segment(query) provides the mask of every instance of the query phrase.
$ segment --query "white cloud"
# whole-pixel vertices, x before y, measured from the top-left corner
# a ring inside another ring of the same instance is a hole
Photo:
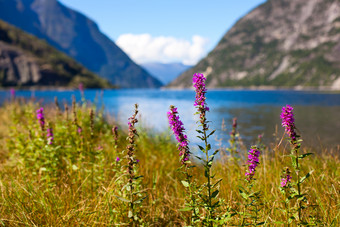
[[[181,62],[184,64],[191,65],[195,64],[203,57],[207,54],[208,39],[197,35],[194,35],[191,40],[191,41],[180,39],[173,37],[167,37],[163,36],[153,37],[149,34],[121,34],[116,41],[116,44],[131,57],[134,61],[138,63],[153,62],[161,62],[165,63],[174,62]]]

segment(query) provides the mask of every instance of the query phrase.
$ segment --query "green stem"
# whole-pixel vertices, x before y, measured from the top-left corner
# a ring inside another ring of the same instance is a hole
[[[297,180],[298,194],[299,198],[300,200],[301,193],[300,179],[299,174],[300,169],[299,164],[298,152],[298,148],[295,147],[294,150],[295,150],[296,162],[296,168]],[[298,214],[299,222],[301,222],[301,199],[300,201],[299,199],[298,206],[299,206],[298,209]],[[296,146],[295,143],[294,146]]]
[[[207,129],[205,123],[203,125],[204,140],[205,144],[206,162],[206,167],[208,171],[207,173],[207,177],[208,199],[208,218],[211,220],[211,219],[213,215],[212,203],[211,192],[211,168],[209,164],[209,157],[208,150],[209,152],[208,145],[207,137],[206,133]],[[212,226],[212,221],[210,221],[209,222],[209,226]]]

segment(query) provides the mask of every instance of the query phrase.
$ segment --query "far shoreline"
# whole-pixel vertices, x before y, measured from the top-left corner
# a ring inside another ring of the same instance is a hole
[[[340,89],[329,87],[306,87],[298,86],[292,87],[278,86],[280,87],[274,86],[236,86],[234,87],[206,87],[211,91],[229,91],[227,90],[234,91],[302,91],[319,92],[340,93]],[[61,92],[66,91],[79,91],[79,88],[73,87],[69,87],[47,86],[40,86],[22,87],[18,88],[19,87],[12,87],[0,87],[0,91],[9,91],[14,88],[17,91],[57,91]],[[164,86],[159,88],[85,88],[85,90],[131,90],[165,90],[174,91],[193,90],[193,88],[185,87],[168,87]]]

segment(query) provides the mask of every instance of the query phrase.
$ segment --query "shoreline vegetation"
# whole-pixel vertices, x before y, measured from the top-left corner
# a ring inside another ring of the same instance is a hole
[[[265,86],[248,86],[244,87],[240,86],[235,86],[233,87],[207,87],[210,91],[227,90],[245,90],[268,91],[273,91],[277,90],[288,91],[310,91],[335,93],[339,93],[340,89],[334,89],[331,87],[302,87],[298,86],[294,87],[287,87]],[[18,88],[18,87],[9,86],[7,87],[0,87],[0,91],[10,91],[11,89],[15,89],[25,91],[75,91],[79,88],[75,86],[69,86],[65,87],[61,86],[27,86]],[[179,87],[170,87],[165,86],[158,88],[141,88],[139,89],[154,90],[193,90],[193,88]],[[85,89],[102,90],[120,90],[137,89],[135,88],[120,88],[113,86],[106,88],[87,88]]]
[[[301,141],[294,124],[293,108],[288,105],[283,107],[281,117],[286,133],[265,145],[260,134],[254,147],[244,147],[240,141],[240,133],[237,128],[237,119],[225,123],[232,126],[228,146],[222,146],[216,151],[210,151],[209,138],[214,132],[205,116],[205,112],[210,110],[204,99],[207,91],[204,84],[205,79],[202,74],[195,74],[194,82],[196,97],[192,98],[197,109],[198,129],[202,143],[197,144],[203,155],[191,154],[185,134],[185,127],[180,120],[180,113],[172,106],[168,115],[170,125],[178,142],[178,145],[169,131],[157,133],[138,125],[138,105],[131,107],[131,117],[127,124],[104,117],[103,110],[85,100],[82,89],[82,100],[77,104],[73,98],[72,105],[62,104],[56,99],[54,103],[42,107],[40,103],[15,98],[15,91],[12,89],[11,99],[0,107],[0,213],[0,225],[9,226],[34,225],[61,226],[106,226],[110,225],[137,226],[286,226],[308,225],[325,226],[337,226],[340,222],[340,183],[340,163],[339,150],[324,149],[313,154]]]

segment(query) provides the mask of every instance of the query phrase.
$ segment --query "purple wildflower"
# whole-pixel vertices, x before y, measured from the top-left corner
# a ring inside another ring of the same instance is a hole
[[[136,163],[139,163],[141,161],[138,159],[136,159]]]
[[[285,105],[287,106],[282,108],[282,112],[280,116],[282,120],[282,126],[285,127],[285,130],[289,136],[292,140],[292,141],[296,141],[297,133],[296,135],[295,129],[293,109],[294,108],[289,105]]]
[[[292,177],[288,174],[283,178],[281,180],[281,187],[286,187],[287,186],[289,182],[291,182]]]
[[[184,129],[182,121],[179,118],[177,108],[173,107],[175,106],[170,106],[170,110],[167,114],[170,126],[178,142],[178,148],[180,157],[181,155],[181,160],[182,164],[186,164],[184,163],[189,160],[190,153],[189,150],[188,145],[188,141],[187,137],[184,133],[185,129]]]
[[[117,155],[116,160],[117,163],[118,161],[119,163],[120,159]]]
[[[203,74],[199,74],[197,73],[193,75],[193,84],[196,93],[194,106],[198,106],[198,108],[203,110],[205,111],[209,111],[209,106],[208,108],[205,102],[206,98],[205,95],[207,91],[205,84],[206,79]]]
[[[84,86],[83,83],[79,83],[78,87],[81,93],[83,94],[84,90]]]
[[[248,159],[247,163],[248,165],[248,169],[245,174],[247,177],[248,175],[248,180],[251,180],[255,173],[256,167],[257,167],[259,163],[259,159],[260,152],[256,146],[252,146],[252,147],[248,152]]]
[[[44,131],[45,121],[44,116],[43,109],[42,107],[40,108],[36,111],[37,115],[37,119],[39,120],[40,126],[42,130],[43,131]]]
[[[51,145],[52,144],[54,139],[53,130],[50,126],[47,130],[47,136],[48,144]]]
[[[99,151],[103,150],[103,147],[100,145],[97,146],[99,147],[95,148]]]
[[[79,125],[77,131],[80,136],[82,132],[82,129]]]
[[[10,89],[11,99],[15,99],[15,90],[16,89],[12,88]]]

